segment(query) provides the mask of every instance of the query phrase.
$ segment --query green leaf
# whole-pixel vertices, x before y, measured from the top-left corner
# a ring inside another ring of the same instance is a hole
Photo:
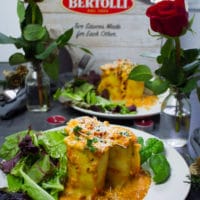
[[[192,28],[191,28],[194,21],[195,16],[193,15],[191,19],[190,18],[189,23],[188,30],[193,33],[193,32]],[[187,32],[187,29],[186,30]]]
[[[57,56],[53,58],[55,59],[54,60],[50,60],[50,62],[46,60],[44,61],[43,62],[43,66],[45,71],[52,80],[58,80],[59,70],[59,60]]]
[[[197,80],[195,77],[190,79],[186,82],[186,84],[182,89],[183,92],[187,94],[190,94],[191,93],[193,89],[197,88]]]
[[[20,168],[19,172],[22,178],[23,176],[24,180],[24,185],[22,186],[22,190],[27,193],[30,197],[35,199],[36,200],[42,200],[46,199],[51,200],[55,200],[54,198],[38,185],[21,169]]]
[[[148,160],[152,155],[152,154],[163,153],[164,151],[164,145],[162,141],[156,138],[150,138],[146,140],[146,141],[144,145],[144,141],[140,139],[138,142],[140,142],[142,146],[141,150],[140,151],[141,162],[142,164]]]
[[[15,39],[14,39],[11,37],[9,37],[2,33],[0,33],[0,44],[15,44]]]
[[[200,60],[196,60],[191,63],[189,63],[184,66],[183,65],[183,69],[185,72],[189,72],[192,71],[197,68],[198,68],[200,64]]]
[[[35,57],[38,59],[44,60],[45,59],[50,55],[53,51],[54,50],[57,48],[57,44],[56,41],[52,42],[45,50],[45,51],[41,53],[36,55]]]
[[[47,182],[43,183],[42,184],[42,188],[43,188],[48,191],[50,190],[51,191],[50,194],[56,199],[60,199],[58,198],[59,192],[60,192],[64,190],[64,186],[61,184],[58,176],[56,176],[54,177]]]
[[[9,57],[9,64],[11,65],[15,65],[27,62],[26,58],[25,57],[22,53],[16,53],[12,55]]]
[[[91,51],[90,50],[86,48],[80,47],[80,49],[89,54],[93,55]]]
[[[20,49],[21,48],[26,48],[28,46],[28,42],[25,40],[23,39],[25,38],[12,38],[15,42],[15,44],[16,48]]]
[[[65,146],[63,139],[64,141],[65,135],[64,130],[59,130],[57,131],[51,131],[45,132],[45,133],[38,136],[38,141],[39,145],[43,146],[43,147],[48,154],[53,158],[58,158],[64,156],[65,156],[66,148],[66,144]]]
[[[17,5],[17,12],[20,23],[24,21],[23,20],[25,19],[25,7],[23,2],[19,0],[18,0]]]
[[[157,58],[157,62],[160,64],[163,63],[165,59],[170,57],[171,55],[171,53],[174,48],[174,42],[172,38],[168,38],[165,42],[161,49],[161,56],[160,54]]]
[[[42,25],[36,24],[30,24],[28,25],[24,28],[23,33],[24,38],[28,41],[32,41],[33,42],[39,40],[41,40],[47,33],[47,32],[46,28],[41,26]]]
[[[157,70],[154,72],[159,76],[164,77],[170,84],[178,86],[179,85],[183,84],[183,83],[185,80],[185,75],[181,67],[177,67],[176,62],[176,56],[174,51],[170,56],[169,58],[165,58],[161,67]]]
[[[146,81],[150,80],[153,76],[149,67],[145,65],[139,65],[135,67],[134,67],[130,73],[128,78],[132,80],[139,81]]]
[[[156,95],[158,95],[164,92],[168,89],[169,85],[168,82],[163,80],[159,78],[156,78],[156,79],[148,81],[145,82],[145,87],[151,90]]]
[[[27,129],[26,131],[19,132],[6,137],[4,142],[0,149],[0,158],[7,160],[9,160],[13,158],[17,153],[19,150],[18,143],[19,145],[19,143],[24,137],[27,133]]]
[[[97,103],[97,99],[96,94],[94,90],[90,90],[86,95],[85,102],[86,100],[86,103],[93,105],[95,105]]]
[[[71,38],[73,34],[73,28],[72,28],[68,30],[57,38],[56,42],[59,48],[60,47],[64,47]]]
[[[25,13],[25,18],[23,22],[21,24],[21,28],[23,31],[24,27],[25,27],[29,24],[37,24],[42,25],[43,23],[43,17],[40,9],[38,5],[33,1],[32,1],[28,4],[28,8],[27,6]]]
[[[46,49],[46,45],[47,43],[42,40],[42,41],[37,42],[36,45],[35,50],[36,48],[36,55],[39,54],[43,53]]]
[[[12,192],[18,192],[21,188],[23,183],[23,179],[19,177],[14,176],[10,174],[8,174],[6,178],[7,178],[8,186],[8,190]]]
[[[34,182],[38,183],[44,179],[48,175],[52,174],[52,172],[55,167],[51,161],[49,155],[45,155],[41,157],[40,158],[40,159],[35,162],[29,169],[27,174]]]
[[[171,53],[172,49],[173,51],[174,46],[174,42],[172,38],[168,38],[165,42],[161,49],[161,55],[164,57],[169,57]]]
[[[198,58],[200,54],[199,49],[185,49],[187,50],[183,50],[183,55],[181,56],[181,60],[183,63],[183,65],[189,63],[193,62],[194,61]]]
[[[160,184],[164,182],[169,178],[170,174],[170,165],[168,161],[164,155],[162,154],[156,154],[152,156],[151,157],[149,161],[149,164],[150,166],[153,171],[153,180],[154,180],[156,184]]]

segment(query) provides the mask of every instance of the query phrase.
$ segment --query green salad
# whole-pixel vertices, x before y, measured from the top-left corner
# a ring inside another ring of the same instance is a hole
[[[0,158],[4,160],[1,162],[0,166],[2,170],[7,176],[8,187],[7,192],[22,192],[26,194],[33,199],[38,200],[53,200],[57,199],[60,192],[64,190],[64,182],[67,175],[67,169],[66,146],[63,141],[66,135],[63,130],[56,131],[42,132],[38,132],[30,130],[26,130],[9,136],[5,138],[5,141],[0,150]]]

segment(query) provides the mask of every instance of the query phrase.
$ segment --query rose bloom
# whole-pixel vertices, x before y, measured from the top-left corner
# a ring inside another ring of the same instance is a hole
[[[188,26],[189,24],[188,17],[188,13],[186,10],[184,0],[166,0],[159,2],[151,6],[147,9],[146,14],[150,19],[150,21],[151,29],[156,32],[173,37],[180,36],[183,32]]]

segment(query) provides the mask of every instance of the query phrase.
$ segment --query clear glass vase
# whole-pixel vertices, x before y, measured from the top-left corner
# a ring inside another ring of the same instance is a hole
[[[172,88],[174,89],[171,89],[169,94],[164,100],[161,106],[160,121],[159,133],[159,137],[165,141],[167,143],[174,147],[182,147],[186,145],[189,137],[189,133],[191,114],[191,106],[189,100],[185,94],[180,92],[179,90]]]
[[[37,62],[35,63],[31,63],[28,65],[29,71],[27,75],[25,80],[26,94],[27,102],[26,100],[26,105],[28,110],[34,112],[44,112],[49,110],[50,106],[50,80],[48,76],[43,69],[42,64],[41,62]]]

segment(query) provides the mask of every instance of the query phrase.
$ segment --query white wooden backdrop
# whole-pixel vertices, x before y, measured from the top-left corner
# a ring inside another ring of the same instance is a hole
[[[74,28],[74,33],[71,42],[85,47],[90,49],[93,53],[95,57],[96,61],[95,66],[99,67],[98,66],[108,62],[111,62],[116,59],[123,58],[127,58],[131,60],[136,63],[148,64],[152,67],[157,67],[155,59],[142,57],[141,54],[148,53],[150,52],[155,53],[159,51],[160,41],[148,35],[149,21],[145,15],[146,9],[149,5],[145,4],[144,1],[135,0],[135,7],[127,12],[118,14],[101,16],[99,15],[94,16],[92,15],[80,14],[72,12],[63,8],[59,0],[45,0],[40,6],[44,14],[44,22],[49,30],[53,33],[54,36],[58,36],[59,34],[72,27]],[[88,27],[88,24],[94,26],[99,26],[105,28],[94,28],[92,29]],[[81,54],[76,48],[74,54]],[[113,25],[113,28],[106,28],[109,24]]]
[[[144,2],[150,2],[150,0],[135,0],[135,7],[127,12],[119,14],[100,16],[87,15],[70,12],[70,11],[63,8],[61,4],[61,0],[45,0],[44,2],[39,4],[42,10],[44,17],[44,23],[51,32],[54,37],[55,37],[72,27],[74,28],[74,33],[71,42],[90,49],[93,53],[96,60],[95,67],[120,58],[127,58],[136,63],[146,64],[153,68],[157,68],[157,64],[154,58],[149,58],[141,56],[141,54],[146,54],[150,53],[155,54],[159,52],[160,45],[160,41],[148,35],[149,21],[145,14],[146,10],[149,5]],[[18,21],[16,11],[16,4],[17,0],[6,0],[0,8],[0,31],[9,35],[16,36],[20,35]],[[192,8],[196,9],[191,14],[196,14],[195,23],[194,23],[197,34],[194,36],[190,35],[185,37],[183,43],[186,48],[200,47],[199,39],[200,33],[199,29],[200,25],[200,0],[188,0]],[[17,50],[12,47],[13,46],[0,45],[0,62],[7,62],[10,55]],[[74,60],[79,59],[84,53],[75,48],[74,50],[70,52]],[[95,26],[102,26],[105,28],[89,28],[88,24]],[[114,28],[107,28],[108,24],[112,24]],[[107,35],[103,36],[104,31]]]

